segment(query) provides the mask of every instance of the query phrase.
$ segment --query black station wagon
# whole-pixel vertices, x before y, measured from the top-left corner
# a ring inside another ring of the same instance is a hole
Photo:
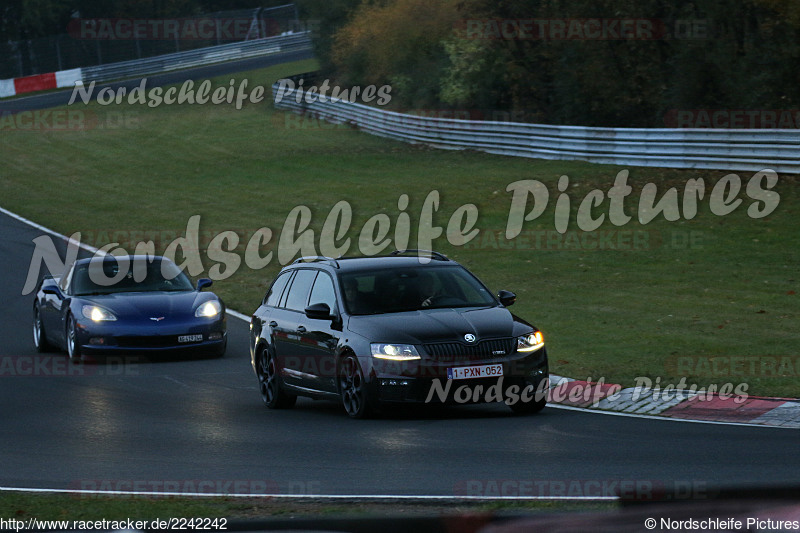
[[[516,413],[538,413],[546,404],[548,359],[541,331],[507,311],[517,297],[510,291],[500,291],[496,297],[465,267],[437,252],[411,250],[394,252],[388,256],[332,259],[324,257],[301,258],[281,270],[250,320],[251,361],[264,403],[270,408],[292,408],[298,396],[340,401],[351,418],[362,418],[394,403],[447,403],[504,402]]]

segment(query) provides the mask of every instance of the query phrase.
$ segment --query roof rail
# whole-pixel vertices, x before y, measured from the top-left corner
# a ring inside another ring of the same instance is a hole
[[[292,264],[304,263],[309,262],[326,262],[330,264],[336,268],[340,268],[337,260],[333,258],[325,256],[304,256],[296,259]]]
[[[429,250],[415,249],[406,249],[404,250],[396,250],[390,253],[391,256],[396,256],[409,253],[413,253],[418,256],[423,255],[428,255],[432,258],[439,261],[451,261],[448,257],[441,253]]]

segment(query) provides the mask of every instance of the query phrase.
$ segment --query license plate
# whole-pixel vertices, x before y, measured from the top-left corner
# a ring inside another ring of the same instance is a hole
[[[192,335],[186,335],[178,336],[178,342],[180,343],[195,342],[199,342],[203,341],[203,335],[201,334],[196,334]]]
[[[473,379],[492,377],[498,377],[503,375],[503,364],[496,364],[494,365],[483,365],[462,367],[448,368],[447,373],[448,379],[452,380]]]

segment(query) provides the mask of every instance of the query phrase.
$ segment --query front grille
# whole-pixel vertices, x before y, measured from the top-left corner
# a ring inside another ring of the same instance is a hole
[[[456,342],[446,343],[433,343],[424,345],[425,350],[430,357],[437,361],[447,361],[480,359],[496,357],[503,357],[512,352],[514,338],[507,338],[505,339],[490,339],[481,341],[476,344],[468,344]]]

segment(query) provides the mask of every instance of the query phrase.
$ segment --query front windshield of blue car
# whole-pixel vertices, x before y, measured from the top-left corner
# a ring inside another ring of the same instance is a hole
[[[73,275],[72,286],[73,293],[77,296],[109,294],[127,292],[186,291],[193,290],[192,282],[173,262],[165,260],[157,260],[149,261],[144,259],[123,261],[104,259],[76,265]]]
[[[496,305],[496,301],[486,287],[467,271],[459,267],[441,267],[422,266],[416,267],[393,269],[383,269],[342,274],[341,280],[345,303],[350,315],[393,313],[440,308],[463,307],[479,307]]]

